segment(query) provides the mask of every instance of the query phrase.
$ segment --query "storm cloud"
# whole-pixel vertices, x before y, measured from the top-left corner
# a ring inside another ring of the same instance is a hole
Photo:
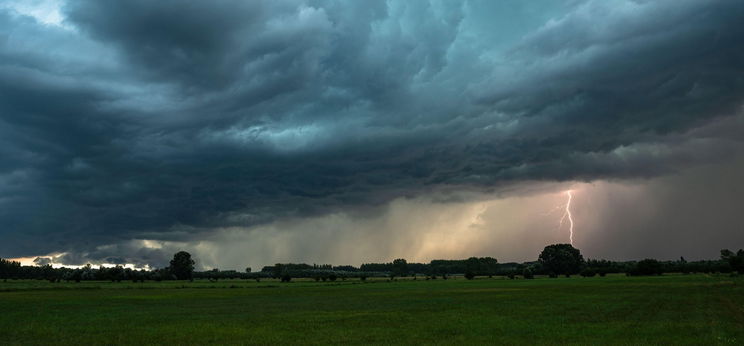
[[[563,186],[574,181],[624,181],[669,176],[698,166],[725,162],[742,154],[744,71],[744,4],[737,1],[582,1],[560,4],[428,1],[349,2],[343,1],[132,1],[41,2],[35,11],[11,1],[0,6],[0,232],[0,257],[66,254],[56,260],[74,265],[88,261],[163,265],[167,256],[163,243],[186,248],[226,230],[256,233],[279,224],[295,230],[292,242],[305,236],[293,220],[317,220],[334,215],[357,215],[360,219],[377,217],[397,201],[430,198],[441,203],[526,193],[525,183]],[[357,221],[347,221],[342,228],[374,239],[377,226],[350,230]],[[142,242],[161,241],[155,248]]]

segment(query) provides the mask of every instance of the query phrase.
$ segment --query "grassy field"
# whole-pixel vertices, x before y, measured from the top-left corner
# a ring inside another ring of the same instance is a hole
[[[620,276],[523,280],[494,279],[417,281],[401,280],[393,282],[348,280],[331,283],[296,281],[292,283],[233,281],[181,283],[177,282],[135,284],[102,282],[59,284],[36,281],[0,281],[0,344],[277,344],[555,344],[744,344],[744,278],[721,275],[666,275],[659,277],[630,277]]]

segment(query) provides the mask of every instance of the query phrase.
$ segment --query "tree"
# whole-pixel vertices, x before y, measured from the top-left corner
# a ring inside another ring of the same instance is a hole
[[[245,271],[246,273],[250,273],[252,272],[251,268],[252,269],[251,267],[246,267]]]
[[[584,263],[584,259],[579,250],[575,248],[570,244],[555,244],[546,246],[539,256],[538,262],[544,267],[547,272],[551,273],[569,275],[578,273]]]
[[[402,277],[408,275],[408,265],[406,260],[404,259],[395,259],[392,263],[392,275],[394,276],[398,276]]]
[[[645,259],[638,262],[635,267],[631,270],[630,275],[661,275],[663,271],[661,263],[657,260],[653,259]]]
[[[116,281],[117,282],[121,282],[123,278],[124,274],[124,268],[119,265],[116,266],[108,269],[108,274],[109,278],[112,282]]]
[[[182,280],[191,280],[193,274],[195,261],[191,257],[190,253],[184,251],[180,251],[174,255],[173,259],[170,261],[170,265],[169,269],[172,274],[176,276],[177,279]]]
[[[497,273],[498,269],[498,262],[495,258],[489,257],[471,257],[463,261],[464,266],[464,270],[466,278],[470,277],[474,277],[478,275],[487,275],[491,277]]]
[[[283,265],[284,264],[278,263],[273,266],[272,269],[272,274],[274,278],[281,278],[282,274],[286,271]]]
[[[744,249],[740,249],[735,253],[727,249],[723,249],[721,252],[721,259],[729,263],[732,269],[736,271],[740,274],[744,274]]]
[[[589,268],[584,268],[580,273],[581,276],[584,277],[593,277],[597,274],[596,273],[593,269]]]
[[[465,262],[465,278],[469,280],[472,280],[478,273],[479,275],[481,270],[480,265],[480,261],[475,257],[469,257]]]
[[[2,259],[0,257],[0,278],[5,279],[13,278],[17,278],[21,273],[21,264],[20,262]]]
[[[487,275],[490,277],[489,278],[496,274],[498,270],[498,262],[496,258],[488,257],[483,257],[485,258],[480,258],[480,266],[481,274],[483,275]]]

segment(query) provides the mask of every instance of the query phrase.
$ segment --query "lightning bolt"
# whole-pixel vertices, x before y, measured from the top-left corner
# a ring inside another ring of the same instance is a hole
[[[568,190],[564,192],[568,196],[565,206],[564,213],[560,221],[560,226],[562,226],[565,219],[568,218],[569,222],[569,237],[571,245],[573,245],[573,234],[574,224],[570,208],[572,199],[572,190]]]

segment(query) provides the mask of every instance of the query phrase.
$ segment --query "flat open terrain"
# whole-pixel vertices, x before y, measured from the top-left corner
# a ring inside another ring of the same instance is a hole
[[[494,279],[414,281],[369,281],[363,284],[356,279],[331,283],[303,281],[282,284],[274,281],[251,282],[247,281],[135,283],[86,282],[53,284],[39,281],[0,281],[0,344],[206,344],[270,344],[385,344],[396,343],[419,344],[473,344],[496,343],[519,344],[640,344],[744,344],[744,278],[721,275],[667,275],[659,277],[630,277],[620,276],[523,280]]]

